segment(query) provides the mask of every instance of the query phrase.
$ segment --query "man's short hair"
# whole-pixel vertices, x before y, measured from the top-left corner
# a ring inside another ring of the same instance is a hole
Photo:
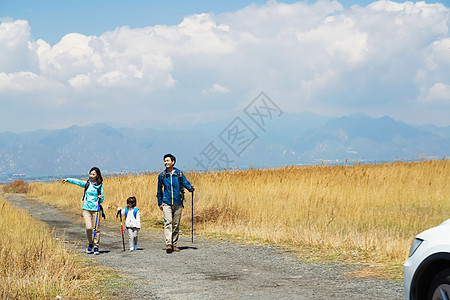
[[[164,155],[163,159],[164,161],[167,157],[171,158],[171,160],[175,163],[176,163],[176,159],[174,155],[173,157],[173,155],[169,153],[169,154]]]

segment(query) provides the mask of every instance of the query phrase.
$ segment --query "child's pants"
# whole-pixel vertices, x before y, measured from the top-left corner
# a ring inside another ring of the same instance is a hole
[[[138,235],[138,231],[136,227],[127,227],[128,232],[129,236],[129,244],[130,250],[137,250]]]
[[[83,216],[85,223],[86,228],[86,232],[89,244],[90,245],[95,244],[93,245],[94,249],[99,247],[99,242],[100,232],[99,228],[101,216],[101,212],[99,212],[93,211],[83,210]],[[93,233],[94,225],[96,224],[95,237],[93,241]],[[97,224],[96,222],[97,219]]]

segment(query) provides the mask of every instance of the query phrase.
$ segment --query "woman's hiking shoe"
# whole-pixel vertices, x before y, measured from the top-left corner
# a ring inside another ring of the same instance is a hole
[[[99,249],[98,248],[94,248],[94,255],[99,255]]]
[[[93,245],[89,245],[87,249],[86,250],[87,255],[88,254],[92,254],[93,252]]]
[[[172,251],[174,252],[178,252],[181,250],[175,246],[172,246]]]
[[[169,253],[167,254],[172,253],[172,246],[171,245],[167,245],[166,248],[166,253]]]

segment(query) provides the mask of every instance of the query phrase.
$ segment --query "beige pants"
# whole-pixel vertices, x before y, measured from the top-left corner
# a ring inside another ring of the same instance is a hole
[[[166,245],[172,245],[176,247],[179,236],[179,229],[181,216],[183,207],[180,205],[171,205],[163,204],[164,226],[165,241]]]
[[[98,248],[99,246],[100,231],[99,228],[101,216],[101,212],[98,212],[98,218],[97,216],[97,212],[93,211],[83,210],[82,214],[85,222],[87,238],[90,246],[94,243],[94,248]],[[95,232],[95,237],[93,242],[93,232],[94,226],[96,223],[96,218],[97,220],[97,224]]]

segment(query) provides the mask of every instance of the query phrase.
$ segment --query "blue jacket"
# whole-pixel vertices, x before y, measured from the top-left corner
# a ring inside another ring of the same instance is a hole
[[[98,201],[98,197],[99,195],[98,190],[99,186],[95,186],[91,182],[83,198],[84,202],[83,203],[82,209],[84,210],[93,211],[97,211],[99,210]],[[87,182],[87,181],[80,180],[72,178],[68,178],[67,180],[69,183],[79,185],[79,186],[84,188]],[[101,204],[104,200],[104,189],[103,185],[100,185],[100,193],[102,197],[100,201]]]
[[[158,206],[160,206],[164,203],[170,205],[183,205],[180,195],[182,188],[191,189],[192,185],[190,183],[179,169],[175,168],[173,173],[165,171],[161,172],[158,176],[158,185],[157,192]],[[180,186],[180,181],[182,182],[182,186]]]

